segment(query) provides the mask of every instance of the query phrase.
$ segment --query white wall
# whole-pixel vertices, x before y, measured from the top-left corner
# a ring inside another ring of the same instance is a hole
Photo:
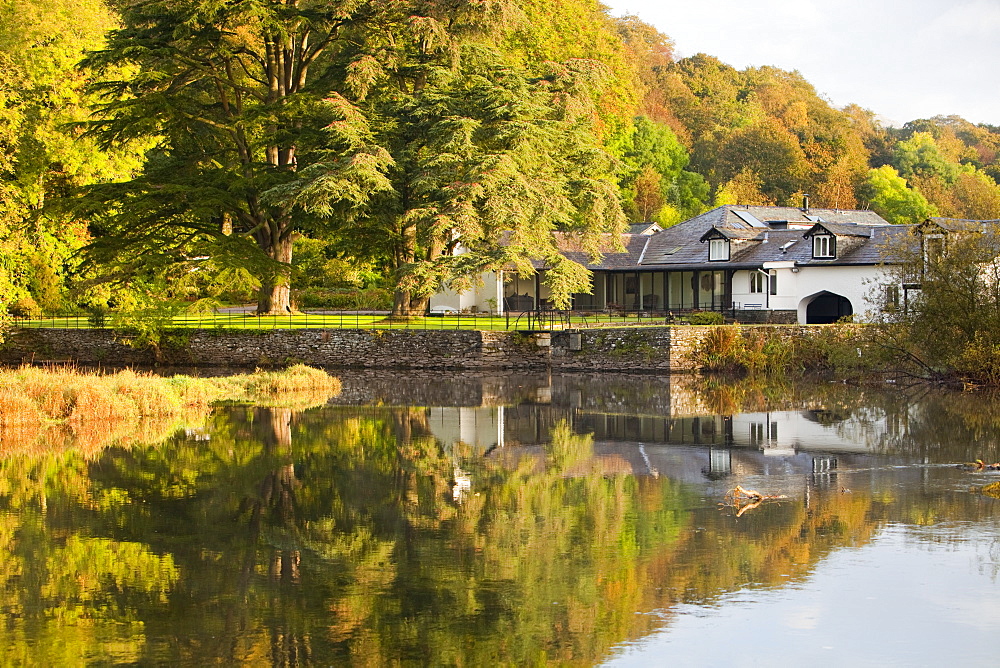
[[[428,423],[432,434],[446,446],[460,442],[470,445],[486,448],[496,445],[503,447],[504,407],[428,407]]]
[[[769,288],[765,283],[765,293],[749,293],[751,271],[739,271],[734,274],[732,301],[742,309],[748,304],[760,304],[763,309],[797,311],[799,324],[806,324],[806,309],[812,298],[824,291],[843,296],[850,301],[856,316],[863,317],[867,311],[877,308],[879,304],[870,302],[868,298],[872,296],[874,285],[882,275],[880,267],[866,266],[799,266],[797,273],[788,268],[776,269],[778,295],[766,294]]]
[[[483,283],[463,293],[458,293],[450,289],[445,289],[432,296],[429,303],[432,309],[437,306],[447,306],[460,311],[470,310],[474,307],[477,312],[489,313],[491,308],[488,300],[492,298],[497,301],[493,312],[502,312],[503,304],[503,287],[495,272],[488,272],[482,275]]]
[[[880,308],[876,285],[884,276],[883,269],[874,266],[844,267],[820,266],[822,267],[802,267],[798,273],[793,275],[798,294],[789,301],[789,308],[797,310],[799,323],[806,323],[806,310],[813,297],[824,291],[840,295],[848,299],[851,303],[856,318],[864,318],[868,312]],[[779,292],[781,279],[779,276]]]
[[[745,413],[732,416],[732,432],[734,445],[759,449],[770,455],[789,455],[799,451],[868,452],[875,444],[868,444],[868,434],[882,431],[873,429],[871,424],[864,425],[857,416],[827,426],[807,418],[807,411],[778,411],[768,413]],[[882,414],[866,416],[868,420],[884,427],[885,419]]]

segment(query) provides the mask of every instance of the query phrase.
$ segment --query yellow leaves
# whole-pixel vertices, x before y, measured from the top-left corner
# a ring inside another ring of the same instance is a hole
[[[990,220],[1000,218],[1000,188],[990,176],[978,170],[970,169],[961,172],[957,177],[952,190],[954,200],[957,206],[953,214],[956,217],[977,220]]]
[[[1000,498],[1000,482],[994,482],[983,486],[979,491],[983,494],[995,498]]]
[[[620,128],[628,125],[639,104],[641,86],[632,59],[633,54],[619,36],[605,8],[593,0],[554,1],[550,0],[531,0],[520,5],[531,22],[525,22],[509,33],[503,48],[507,55],[529,69],[543,68],[547,77],[557,73],[558,67],[553,64],[573,61],[578,70],[592,67],[592,74],[601,77],[605,83],[596,90],[592,98],[599,120],[602,140]]]
[[[112,444],[154,443],[163,440],[182,426],[204,420],[212,403],[225,400],[301,408],[322,404],[341,390],[339,380],[318,369],[297,365],[280,372],[260,372],[214,379],[206,379],[177,376],[169,379],[128,370],[112,374],[102,374],[71,369],[45,369],[26,367],[13,371],[0,372],[0,452],[6,453],[75,447],[91,455]]]
[[[582,463],[593,456],[593,435],[576,435],[567,422],[560,422],[552,430],[550,443],[547,447],[548,463],[556,472],[565,473],[569,469]]]
[[[775,201],[762,193],[763,180],[749,168],[745,168],[728,181],[722,184],[717,191],[715,201],[716,206],[727,205],[774,205]]]
[[[42,665],[68,665],[82,662],[84,656],[112,656],[129,663],[141,660],[143,643],[142,624],[137,618],[133,607],[126,604],[122,596],[132,597],[133,605],[140,600],[164,606],[180,577],[180,570],[170,555],[157,554],[141,543],[83,536],[72,534],[60,540],[44,539],[40,542],[22,525],[19,534],[24,545],[2,539],[9,515],[0,515],[0,589],[5,593],[2,601],[7,627],[8,652],[18,652],[17,647],[31,647],[31,654],[23,663]],[[9,653],[5,655],[7,661],[19,661]],[[25,588],[26,580],[34,584],[33,588]],[[30,632],[24,626],[32,624]]]

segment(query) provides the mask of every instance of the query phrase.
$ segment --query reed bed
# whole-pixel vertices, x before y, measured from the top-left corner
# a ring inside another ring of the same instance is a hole
[[[75,446],[88,455],[113,444],[157,443],[181,428],[204,422],[212,405],[224,402],[261,404],[302,409],[324,403],[341,390],[339,380],[318,369],[298,365],[285,370],[212,378],[177,376],[166,378],[131,370],[108,374],[74,368],[49,368],[25,367],[0,372],[0,453],[48,451]]]

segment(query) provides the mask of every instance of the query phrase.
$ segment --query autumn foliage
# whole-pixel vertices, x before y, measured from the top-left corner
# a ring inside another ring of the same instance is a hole
[[[31,313],[76,307],[125,308],[200,297],[258,299],[261,310],[284,313],[292,307],[289,289],[324,288],[333,261],[364,272],[363,286],[397,290],[396,310],[415,313],[442,283],[463,288],[484,270],[513,264],[527,273],[531,261],[561,262],[551,242],[553,231],[577,233],[589,243],[629,222],[657,221],[664,227],[721,204],[799,204],[807,192],[814,207],[873,209],[891,222],[916,223],[929,216],[1000,219],[1000,128],[945,115],[888,127],[875,110],[831,105],[800,73],[764,66],[738,70],[706,53],[677,59],[669,34],[633,16],[614,17],[596,0],[459,3],[329,3],[322,7],[297,3],[125,3],[15,0],[11,20],[0,28],[0,230],[0,311]],[[298,48],[305,54],[293,82],[282,80],[266,53]],[[561,293],[586,282],[583,268],[550,273],[573,278]],[[464,261],[451,256],[458,238],[465,245]],[[520,243],[498,244],[508,231]]]
[[[340,391],[340,381],[321,370],[299,365],[286,370],[210,378],[183,376],[163,377],[131,370],[107,373],[71,368],[46,368],[28,367],[0,372],[0,452],[76,447],[86,453],[95,453],[107,446],[160,442],[184,426],[204,422],[213,404],[222,401],[230,403],[251,402],[263,405],[305,407],[321,404]]]

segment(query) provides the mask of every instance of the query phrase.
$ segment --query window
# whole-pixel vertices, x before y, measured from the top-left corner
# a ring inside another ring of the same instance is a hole
[[[778,435],[777,436],[778,422],[756,422],[749,424],[749,436],[750,444],[754,446],[764,446],[768,441],[772,442],[777,441]]]
[[[731,456],[731,451],[728,449],[710,448],[709,453],[710,458],[709,469],[710,473],[718,475],[727,475],[732,473]]]
[[[900,305],[900,286],[896,285],[886,285],[884,293],[884,310],[890,312],[898,310]]]
[[[716,271],[703,271],[698,273],[697,307],[703,309],[710,309],[721,308],[724,302],[726,289],[725,271],[718,270]]]
[[[630,274],[625,276],[624,285],[624,299],[622,306],[628,309],[638,309],[641,307],[639,299],[639,277],[635,274]]]
[[[765,270],[752,270],[749,275],[749,291],[753,294],[761,294],[768,292],[772,295],[777,295],[777,274],[775,270],[763,271]]]
[[[944,249],[944,235],[936,234],[934,235],[925,235],[923,240],[924,248],[924,262],[929,264],[937,261],[942,256]]]
[[[709,261],[720,261],[729,260],[730,254],[729,241],[726,239],[711,239],[709,242]]]
[[[836,255],[836,248],[835,237],[828,234],[818,234],[813,237],[813,258],[834,258]]]
[[[814,457],[812,467],[814,473],[829,473],[837,468],[837,458],[826,456],[821,457]]]

